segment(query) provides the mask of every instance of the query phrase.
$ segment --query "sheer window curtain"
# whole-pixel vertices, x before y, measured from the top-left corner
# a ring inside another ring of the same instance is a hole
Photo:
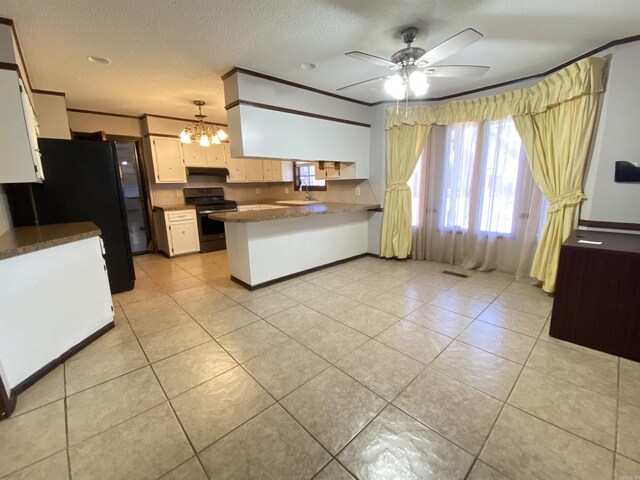
[[[413,216],[413,240],[412,258],[432,260],[460,265],[465,268],[486,271],[497,269],[515,274],[519,277],[527,276],[534,256],[540,219],[543,214],[543,197],[532,178],[526,156],[512,120],[509,118],[497,121],[457,123],[446,127],[433,126],[411,181],[414,203],[417,209]]]

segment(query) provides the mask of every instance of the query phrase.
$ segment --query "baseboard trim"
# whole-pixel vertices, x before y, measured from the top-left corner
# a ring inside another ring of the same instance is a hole
[[[345,263],[368,256],[378,257],[373,254],[367,253],[363,253],[347,258],[332,262],[316,267],[281,277],[254,285],[251,285],[231,275],[230,279],[236,283],[246,288],[251,291],[270,286],[271,285],[298,277],[324,269]]]
[[[88,337],[71,348],[41,368],[21,382],[11,389],[11,398],[16,396],[31,386],[61,364],[87,346],[96,340],[115,326],[115,322],[112,321],[101,328]]]

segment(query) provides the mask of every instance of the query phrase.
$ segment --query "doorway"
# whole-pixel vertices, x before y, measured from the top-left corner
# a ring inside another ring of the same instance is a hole
[[[148,252],[149,236],[149,228],[146,211],[144,191],[140,174],[138,151],[135,141],[127,141],[115,140],[117,153],[121,174],[121,180],[127,217],[128,228],[132,254],[135,255]]]

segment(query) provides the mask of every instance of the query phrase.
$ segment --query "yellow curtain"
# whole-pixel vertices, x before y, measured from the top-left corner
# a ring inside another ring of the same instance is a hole
[[[411,251],[412,228],[411,205],[411,192],[407,183],[413,172],[424,146],[426,137],[431,129],[430,125],[400,125],[387,132],[387,185],[382,226],[381,257],[406,259]]]
[[[542,288],[547,292],[554,292],[561,245],[575,227],[576,217],[579,204],[585,197],[582,191],[583,177],[596,116],[598,99],[596,94],[588,94],[550,108],[542,113],[513,117],[527,153],[534,179],[550,203],[544,229],[534,258],[531,275],[543,282]]]
[[[529,88],[511,91],[504,94],[450,102],[434,107],[422,105],[408,108],[388,107],[386,120],[387,138],[387,184],[380,256],[406,258],[411,250],[411,196],[407,184],[421,151],[414,148],[422,145],[431,125],[446,125],[469,121],[495,120],[513,116],[528,155],[534,179],[550,202],[546,224],[534,261],[532,275],[543,281],[543,288],[548,292],[554,291],[560,245],[574,226],[577,209],[584,196],[581,190],[587,156],[595,121],[598,96],[604,89],[604,70],[607,60],[601,57],[590,57],[571,64]]]

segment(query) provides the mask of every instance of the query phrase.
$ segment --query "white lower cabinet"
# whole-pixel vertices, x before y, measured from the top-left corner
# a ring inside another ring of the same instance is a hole
[[[160,209],[156,211],[156,221],[157,243],[158,249],[166,254],[170,257],[186,254],[199,252],[200,248],[197,221],[197,215],[195,209],[175,210],[162,210]]]
[[[61,356],[113,321],[113,309],[101,239],[96,236],[0,260],[0,363],[5,390],[13,388],[53,362],[59,361]],[[53,227],[44,225],[44,229]],[[38,227],[20,227],[34,229]]]

